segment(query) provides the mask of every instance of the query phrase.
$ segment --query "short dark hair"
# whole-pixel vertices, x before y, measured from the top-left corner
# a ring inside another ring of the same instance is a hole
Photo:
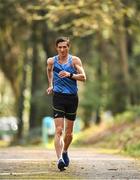
[[[70,44],[70,42],[69,37],[58,37],[55,42],[56,47],[58,44],[58,43],[63,42],[67,42],[68,47]]]

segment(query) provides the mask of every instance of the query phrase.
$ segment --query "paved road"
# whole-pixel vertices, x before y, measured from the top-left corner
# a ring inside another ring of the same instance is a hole
[[[87,180],[88,179],[101,179],[105,180],[116,179],[122,179],[126,180],[135,179],[140,180],[140,163],[134,159],[120,156],[116,155],[111,155],[99,153],[97,150],[90,148],[80,148],[71,149],[69,153],[71,157],[71,163],[69,167],[66,171],[59,172],[56,166],[56,156],[54,150],[41,149],[35,148],[28,148],[14,147],[12,148],[0,149],[0,180],[4,179],[8,180],[9,179],[20,179],[18,180],[27,179],[40,179],[38,180],[45,179],[83,179]]]

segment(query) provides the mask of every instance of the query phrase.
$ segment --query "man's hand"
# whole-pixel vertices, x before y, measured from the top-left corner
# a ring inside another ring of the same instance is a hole
[[[52,86],[50,87],[46,90],[47,92],[47,94],[52,94],[53,91],[53,87]]]
[[[61,78],[70,77],[70,73],[66,71],[60,71],[59,74],[60,79]]]

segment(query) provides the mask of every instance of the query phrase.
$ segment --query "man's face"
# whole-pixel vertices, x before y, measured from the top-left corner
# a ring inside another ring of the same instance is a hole
[[[63,57],[67,56],[67,55],[69,52],[69,47],[67,43],[68,42],[59,42],[56,48],[58,55]]]

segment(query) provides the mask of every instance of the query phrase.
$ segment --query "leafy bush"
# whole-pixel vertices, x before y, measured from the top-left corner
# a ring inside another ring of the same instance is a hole
[[[128,144],[125,149],[125,151],[126,153],[135,157],[140,157],[140,142],[136,144]]]
[[[126,111],[126,112],[116,115],[114,119],[116,123],[117,122],[119,123],[122,122],[133,122],[135,119],[135,113],[131,111]]]
[[[136,105],[134,106],[130,106],[129,105],[128,110],[133,112],[134,113],[136,118],[140,118],[140,105]]]

